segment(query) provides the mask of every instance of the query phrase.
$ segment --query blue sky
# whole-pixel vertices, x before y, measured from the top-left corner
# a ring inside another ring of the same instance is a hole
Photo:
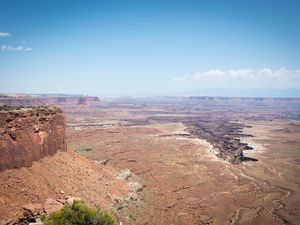
[[[104,96],[109,95],[129,95],[142,94],[146,95],[183,94],[225,95],[230,90],[234,90],[234,95],[246,95],[244,89],[260,90],[259,95],[268,95],[268,91],[280,89],[292,89],[295,96],[300,96],[300,5],[299,1],[285,0],[254,0],[248,1],[236,0],[160,1],[81,1],[71,0],[67,1],[49,0],[0,0],[0,92],[51,93],[77,93]]]

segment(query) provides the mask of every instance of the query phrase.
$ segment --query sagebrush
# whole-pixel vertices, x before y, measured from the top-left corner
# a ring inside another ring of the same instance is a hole
[[[94,208],[85,203],[81,201],[75,201],[70,205],[66,205],[60,210],[51,214],[48,218],[45,219],[44,224],[47,225],[117,225],[116,220],[112,214],[106,210],[102,209],[98,207]]]

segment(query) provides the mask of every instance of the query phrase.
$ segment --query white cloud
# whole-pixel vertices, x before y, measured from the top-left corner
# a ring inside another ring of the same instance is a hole
[[[297,74],[297,70],[295,71],[288,71],[286,68],[282,67],[282,68],[275,70],[274,70],[267,68],[262,69],[258,71],[258,75],[260,75],[276,78],[282,78],[286,77],[290,75],[294,75],[293,76]]]
[[[8,45],[2,44],[0,47],[0,51],[30,51],[33,49],[29,47],[20,46],[14,47],[10,45]],[[11,35],[10,33],[6,32],[0,32],[0,37],[10,37]],[[22,40],[21,43],[24,44],[27,42],[24,40]]]
[[[282,68],[276,69],[266,68],[262,68],[257,70],[247,69],[229,69],[227,72],[220,69],[213,69],[192,74],[187,73],[181,76],[176,77],[172,80],[184,82],[191,81],[197,82],[198,81],[223,82],[230,82],[237,79],[244,78],[240,81],[253,81],[259,82],[266,79],[272,82],[275,80],[283,80],[287,81],[293,79],[300,79],[300,69],[294,70],[288,70],[283,67]]]
[[[15,47],[8,45],[1,45],[0,50],[1,51],[30,51],[33,49],[29,47],[19,46]]]
[[[226,73],[223,71],[219,69],[211,69],[213,70],[205,71],[204,74],[205,76],[212,77],[221,77],[225,75]]]
[[[294,71],[293,76],[296,77],[300,77],[300,69],[298,69]]]
[[[4,32],[0,32],[0,37],[9,37],[10,35],[10,33]]]
[[[228,72],[229,76],[233,77],[234,78],[243,78],[251,75],[254,71],[250,69],[239,69],[235,70],[229,70]]]
[[[203,74],[204,73],[201,73],[197,72],[196,74],[192,76],[192,80],[196,81],[199,80],[203,80],[201,79],[205,78]]]
[[[272,69],[268,68],[264,68],[258,71],[258,75],[265,76],[272,76],[273,74],[273,73]]]
[[[273,76],[279,78],[281,78],[286,76],[290,73],[289,72],[288,70],[284,68],[280,68],[280,69],[274,71]]]
[[[205,71],[201,73],[202,72],[197,72],[196,74],[192,76],[192,80],[200,80],[212,78],[219,78],[225,76],[226,74],[223,70],[217,69],[213,69],[211,70]]]

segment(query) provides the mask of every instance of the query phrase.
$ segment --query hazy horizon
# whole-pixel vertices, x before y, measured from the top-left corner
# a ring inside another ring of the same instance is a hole
[[[227,97],[240,98],[238,97],[245,98],[255,98],[259,97],[266,98],[300,98],[300,90],[298,89],[253,89],[244,90],[238,89],[222,89],[218,90],[214,89],[202,89],[201,91],[197,90],[193,90],[189,92],[184,92],[158,93],[134,93],[130,94],[126,93],[104,94],[98,94],[76,93],[63,93],[65,92],[57,93],[49,93],[45,92],[41,93],[37,92],[36,93],[32,92],[0,92],[0,94],[9,95],[15,95],[19,96],[26,95],[33,95],[64,96],[93,96],[103,98],[137,98],[142,97],[142,98],[165,97]]]
[[[53,93],[80,94],[100,96],[129,96],[142,95],[146,96],[177,95],[264,97],[300,97],[300,13],[300,3],[296,1],[209,1],[153,1],[149,2],[135,1],[44,1],[30,0],[26,1],[2,0],[0,8],[0,93]]]

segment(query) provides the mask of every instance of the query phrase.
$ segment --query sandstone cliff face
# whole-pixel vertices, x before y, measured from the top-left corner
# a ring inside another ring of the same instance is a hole
[[[0,111],[0,171],[7,169],[24,167],[25,166],[32,166],[33,161],[37,161],[48,155],[52,155],[58,151],[66,151],[65,128],[65,120],[64,115],[61,109],[54,107],[50,107],[46,108],[39,108],[5,111]]]

